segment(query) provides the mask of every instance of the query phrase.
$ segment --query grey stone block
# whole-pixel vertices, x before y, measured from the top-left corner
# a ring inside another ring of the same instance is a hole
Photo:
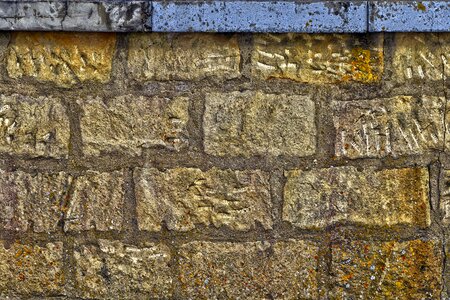
[[[145,31],[151,29],[147,27],[150,14],[150,5],[148,1],[37,1],[0,1],[0,30],[34,30],[51,31],[55,30],[70,31],[112,31],[116,32],[129,31]]]

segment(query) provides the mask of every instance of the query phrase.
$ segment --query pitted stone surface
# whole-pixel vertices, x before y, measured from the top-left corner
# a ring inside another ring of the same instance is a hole
[[[188,2],[180,2],[152,1],[152,27],[154,31],[165,32],[184,32],[188,31],[203,32],[326,32],[365,32],[367,24],[367,1],[353,1],[348,3],[327,1],[320,2],[256,1],[235,1]]]
[[[429,176],[427,168],[413,168],[377,170],[373,168],[365,168],[361,170],[349,166],[301,171],[303,170],[294,170],[286,172],[287,181],[284,190],[283,220],[299,228],[321,228],[338,223],[343,224],[354,224],[370,226],[381,226],[408,225],[426,227],[430,225],[429,188]]]
[[[440,294],[442,287],[442,255],[439,243],[435,241],[412,240],[403,242],[392,241],[388,242],[346,241],[332,245],[332,263],[331,268],[334,287],[330,294],[330,299],[357,299],[361,298],[374,299],[440,299]]]
[[[135,191],[137,202],[138,225],[141,230],[156,231],[161,230],[161,225],[163,221],[169,230],[186,231],[194,229],[196,225],[201,225],[219,227],[223,226],[239,231],[244,231],[255,228],[257,222],[267,229],[272,228],[271,204],[269,178],[268,174],[257,170],[253,171],[242,171],[222,170],[214,168],[207,171],[191,168],[180,168],[167,170],[163,172],[149,168],[135,170]]]
[[[205,151],[210,154],[220,156],[235,156],[270,155],[277,156],[281,155],[302,156],[307,156],[315,153],[316,145],[315,106],[310,96],[275,94],[264,94],[260,92],[247,92],[215,93],[207,93],[206,98],[205,110],[203,122]]]
[[[379,32],[383,31],[390,32],[441,32],[450,30],[450,3],[447,1],[384,1],[368,1],[369,17],[368,32]]]
[[[49,157],[62,158],[67,157],[69,149],[69,122],[66,110],[60,100],[50,97],[33,97],[14,94],[10,96],[4,95],[0,95],[0,152],[10,154],[28,155],[34,157]]]
[[[132,77],[140,81],[147,80],[196,80],[211,76],[219,78],[228,79],[235,78],[240,76],[240,55],[239,48],[236,36],[232,35],[202,34],[165,34],[153,33],[151,34],[134,34],[130,37],[128,59],[128,66],[131,72]]]
[[[59,242],[49,243],[40,246],[35,244],[14,243],[5,247],[5,241],[0,241],[0,296],[4,299],[20,295],[40,294],[41,295],[59,295],[64,294],[64,286],[65,280],[63,272],[63,243]]]
[[[78,297],[83,297],[101,299],[115,299],[119,298],[134,299],[143,299],[156,298],[161,299],[170,298],[172,293],[172,278],[169,266],[171,258],[170,249],[166,246],[162,244],[155,244],[149,243],[140,247],[126,244],[119,241],[112,241],[100,239],[98,245],[88,244],[75,245],[74,257],[76,266],[75,275],[75,282],[76,293]]]
[[[0,170],[0,229],[16,231],[22,231],[33,230],[36,232],[54,232],[58,230],[58,223],[62,215],[62,204],[67,196],[69,191],[70,180],[64,172],[49,174],[42,173],[34,174],[30,174],[19,171],[11,172]]]
[[[442,151],[444,143],[444,121],[445,101],[444,97],[424,96],[417,98],[410,96],[397,96],[391,98],[349,101],[333,101],[334,126],[336,131],[335,152],[337,156],[352,158],[374,157],[378,158],[387,156],[398,157],[403,155],[424,154],[433,150]]]
[[[82,111],[81,120],[81,131],[84,147],[84,153],[88,155],[99,155],[110,152],[116,152],[134,155],[140,155],[143,148],[156,147],[163,147],[173,150],[180,150],[188,146],[188,135],[186,127],[189,117],[188,113],[189,99],[185,97],[166,98],[160,97],[149,97],[129,95],[125,95],[109,99],[91,98],[77,101]]]
[[[45,33],[39,32],[32,33],[26,32],[18,32],[13,34],[11,43],[9,46],[7,58],[7,70],[10,77],[14,78],[33,77],[40,81],[49,82],[53,82],[61,86],[70,86],[76,83],[88,81],[95,81],[104,83],[109,81],[112,67],[112,60],[115,50],[116,34],[78,33],[50,32]]]
[[[183,245],[179,252],[180,257],[179,264],[180,276],[183,298],[190,299],[236,299],[240,298],[251,299],[318,299],[317,269],[318,263],[317,258],[318,248],[313,242],[289,240],[282,242],[276,242],[272,245],[268,242],[257,242],[237,243],[225,242],[221,243],[207,242],[193,242]]]
[[[352,81],[370,83],[379,81],[383,73],[383,35],[371,35],[367,41],[359,37],[350,35],[325,35],[317,34],[313,35],[288,33],[290,34],[265,34],[255,35],[255,45],[252,54],[252,72],[255,77],[262,79],[278,78],[310,83],[327,83]]]
[[[94,230],[100,231],[121,230],[124,216],[124,180],[122,171],[106,172],[102,172],[88,171],[88,172],[73,179],[72,184],[74,186],[69,201],[65,210],[65,215],[64,230],[69,231]]]

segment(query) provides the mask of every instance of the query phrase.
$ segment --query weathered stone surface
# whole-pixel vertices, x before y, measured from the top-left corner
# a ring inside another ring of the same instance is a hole
[[[18,231],[24,231],[32,229],[36,232],[55,232],[58,228],[58,223],[61,218],[63,212],[62,205],[69,192],[70,179],[63,172],[51,174],[42,173],[34,174],[30,174],[19,171],[11,172],[0,170],[0,229]]]
[[[450,34],[442,33],[443,34],[429,33],[418,33],[396,33],[394,41],[395,45],[393,57],[393,79],[400,82],[411,81],[436,80],[442,80],[450,75]]]
[[[193,229],[198,225],[213,226],[217,227],[224,226],[235,230],[244,231],[255,227],[258,222],[266,229],[272,228],[269,174],[259,171],[244,171],[222,170],[214,168],[207,171],[191,168],[180,168],[167,170],[163,172],[149,168],[147,169],[137,169],[134,174],[137,205],[138,222],[140,230],[157,231],[161,229],[161,223],[165,222],[169,230],[186,231]]]
[[[440,178],[439,182],[440,196],[440,208],[443,214],[443,223],[446,225],[450,225],[450,170],[441,170]]]
[[[65,109],[61,103],[56,98],[40,97],[36,98],[14,94],[10,96],[0,95],[0,152],[16,155],[28,155],[36,157],[43,156],[60,158],[68,156],[69,138],[69,121]]]
[[[380,81],[383,71],[383,35],[372,35],[371,40],[365,41],[359,37],[349,35],[297,34],[288,34],[263,34],[255,36],[255,46],[252,56],[252,73],[257,77],[263,79],[278,78],[310,83],[324,83],[354,81],[368,83]]]
[[[346,243],[332,244],[332,271],[334,283],[334,288],[330,295],[332,299],[440,299],[442,280],[442,254],[436,241],[413,240],[404,242],[374,242],[354,241]]]
[[[138,80],[196,80],[211,76],[224,79],[230,79],[240,76],[239,63],[240,65],[240,54],[236,36],[200,33],[194,34],[169,34],[153,33],[151,34],[134,34],[130,36],[128,59],[128,66],[133,77]]]
[[[87,173],[74,179],[72,183],[74,187],[66,208],[64,227],[65,231],[80,230],[96,230],[100,231],[117,230],[121,230],[123,222],[124,188],[124,180],[122,171],[106,172],[100,172],[88,171]]]
[[[397,157],[402,155],[423,154],[432,150],[442,150],[444,141],[444,121],[445,101],[444,97],[424,96],[419,100],[410,96],[398,96],[390,98],[348,101],[333,101],[334,114],[333,118],[336,131],[335,151],[337,156],[344,156],[350,158],[373,157],[383,157],[388,156]]]
[[[236,243],[226,242],[222,243],[204,242],[193,242],[183,245],[179,253],[181,257],[179,261],[180,279],[183,298],[188,299],[317,299],[317,281],[316,276],[318,247],[311,242],[290,240],[283,242],[277,242],[272,245],[267,242],[258,242]]]
[[[54,173],[43,173],[31,174],[20,171],[9,172],[0,170],[0,215],[0,229],[16,231],[53,232],[57,231],[63,219],[65,230],[86,230],[95,229],[101,231],[122,229],[123,215],[123,205],[124,197],[122,172],[118,171],[110,173],[104,173],[89,171],[84,175],[75,178],[64,172]]]
[[[276,156],[281,155],[306,156],[314,154],[316,145],[315,106],[310,96],[264,94],[260,92],[248,92],[216,93],[210,93],[206,95],[206,107],[204,115],[204,139],[205,151],[210,154],[221,156],[231,156],[272,155]]]
[[[98,81],[104,83],[109,81],[112,65],[112,59],[114,54],[116,38],[115,34],[73,33],[49,32],[45,33],[39,32],[15,32],[12,37],[12,41],[10,45],[7,60],[7,68],[9,76],[13,78],[20,78],[24,76],[34,77],[40,81],[49,81],[61,86],[69,86],[79,82],[91,81]]]
[[[5,0],[0,2],[0,28],[3,30],[23,30],[28,31],[32,30],[41,31],[45,30],[82,31],[141,31],[148,28],[144,25],[147,21],[145,16],[149,13],[149,6],[147,1],[85,1],[64,2],[57,0],[48,0],[44,1],[26,0],[17,1],[13,0]]]
[[[90,98],[78,101],[82,111],[81,122],[81,130],[84,147],[84,153],[90,155],[99,155],[104,152],[119,152],[134,155],[140,155],[143,148],[163,146],[169,149],[179,150],[188,145],[188,135],[186,127],[189,118],[188,111],[189,101],[186,97],[164,98],[148,98],[141,96],[126,95],[110,99]]]
[[[97,245],[76,245],[74,254],[76,267],[75,277],[76,279],[75,289],[76,293],[79,297],[86,297],[100,299],[147,299],[152,298],[165,299],[170,297],[172,292],[172,279],[169,265],[171,258],[170,251],[167,246],[160,244],[149,244],[142,247],[138,247],[124,244],[118,241],[99,240]]]
[[[428,195],[429,189],[429,177],[427,168],[413,168],[377,170],[373,168],[366,168],[360,171],[354,167],[337,167],[304,171],[300,170],[293,170],[286,173],[287,181],[284,192],[283,220],[288,222],[297,227],[304,228],[319,228],[338,223],[346,223],[373,226],[410,225],[422,227],[430,226],[430,212]]]
[[[48,243],[44,246],[14,243],[6,249],[3,243],[0,246],[0,294],[1,298],[8,296],[34,294],[48,295],[63,294],[64,290],[63,257],[63,244],[59,242],[54,243]]]

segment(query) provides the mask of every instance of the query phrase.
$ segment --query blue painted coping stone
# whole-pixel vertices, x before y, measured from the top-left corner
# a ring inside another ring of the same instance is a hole
[[[368,1],[358,0],[335,1],[331,0],[209,0],[205,1],[175,0],[152,1],[148,0],[0,0],[0,30],[72,31],[140,32],[177,32],[290,32],[325,33],[392,32],[450,32],[450,1],[424,1],[372,0]]]
[[[226,1],[192,2],[165,2],[153,1],[152,6],[152,25],[153,31],[162,32],[248,32],[346,32],[367,32],[367,1],[333,1],[311,2],[277,1]]]
[[[383,31],[390,32],[443,32],[450,31],[450,1],[371,1],[369,4],[369,32],[379,32]]]

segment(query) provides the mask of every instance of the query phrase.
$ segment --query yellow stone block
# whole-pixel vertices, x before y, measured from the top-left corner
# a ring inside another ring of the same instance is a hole
[[[37,32],[15,32],[12,37],[12,41],[9,47],[7,55],[7,70],[10,77],[15,78],[20,78],[26,76],[33,77],[40,81],[53,82],[60,86],[69,86],[78,83],[92,80],[104,83],[109,82],[116,40],[116,35],[108,33],[83,33],[49,32],[45,33]]]
[[[383,71],[383,35],[374,35],[368,40],[356,36],[341,34],[330,35],[314,34],[262,34],[255,36],[254,49],[252,53],[252,72],[254,76],[263,79],[280,78],[309,83],[330,83],[352,81],[367,83],[380,81]]]

